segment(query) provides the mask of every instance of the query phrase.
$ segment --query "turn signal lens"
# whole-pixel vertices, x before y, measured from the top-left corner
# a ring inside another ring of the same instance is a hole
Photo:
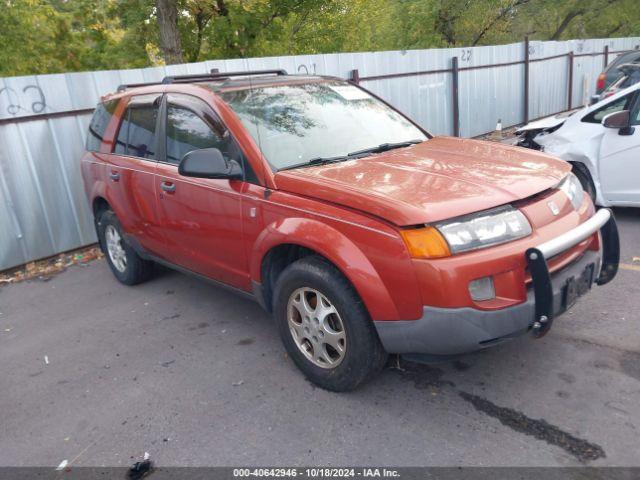
[[[437,229],[433,227],[403,230],[400,232],[410,253],[413,258],[438,258],[447,257],[451,255],[447,242]]]

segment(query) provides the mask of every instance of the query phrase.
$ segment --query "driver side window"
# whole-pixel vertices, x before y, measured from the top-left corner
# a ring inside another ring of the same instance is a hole
[[[167,161],[174,164],[178,164],[183,156],[189,152],[194,150],[208,148],[217,148],[222,151],[223,138],[219,135],[202,119],[197,114],[190,110],[176,105],[167,104],[167,117],[166,130],[167,138],[166,151]]]
[[[640,125],[640,94],[637,94],[635,103],[631,111],[630,122],[631,125],[634,126]]]
[[[217,148],[227,160],[235,160],[241,165],[245,182],[260,184],[254,172],[239,146],[229,131],[206,103],[196,97],[180,94],[168,94],[166,98],[166,121],[165,125],[166,137],[166,162],[176,165],[179,164],[184,155],[194,150],[209,148]]]
[[[603,118],[609,114],[624,110],[629,104],[633,95],[630,94],[613,101],[602,107],[593,111],[584,117],[582,118],[582,122],[593,123],[601,123]]]

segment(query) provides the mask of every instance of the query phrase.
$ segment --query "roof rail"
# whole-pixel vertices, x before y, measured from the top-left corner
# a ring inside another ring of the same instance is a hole
[[[283,76],[288,75],[285,69],[280,69],[261,70],[247,71],[220,72],[216,69],[212,69],[210,73],[206,74],[197,74],[189,75],[171,76],[165,77],[162,82],[163,84],[182,83],[186,83],[218,79],[223,79],[231,77],[262,75],[272,75]]]
[[[122,84],[117,87],[117,93],[122,92],[130,88],[144,87],[146,86],[157,85],[161,82],[149,82],[145,83],[140,83],[126,84]]]
[[[260,70],[250,71],[218,72],[218,69],[212,69],[210,73],[172,76],[167,76],[160,82],[137,83],[131,84],[122,84],[117,87],[117,92],[122,92],[130,88],[134,88],[154,85],[165,84],[184,83],[199,82],[218,79],[225,79],[231,77],[245,76],[262,75],[270,75],[285,76],[289,74],[283,69]]]

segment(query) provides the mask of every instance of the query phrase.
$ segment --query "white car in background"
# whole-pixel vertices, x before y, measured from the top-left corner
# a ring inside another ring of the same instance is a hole
[[[604,206],[640,206],[640,84],[636,84],[593,105],[569,114],[559,115],[533,122],[523,127],[516,132],[519,137],[518,145],[540,150],[565,160],[572,164],[574,172],[597,205]]]

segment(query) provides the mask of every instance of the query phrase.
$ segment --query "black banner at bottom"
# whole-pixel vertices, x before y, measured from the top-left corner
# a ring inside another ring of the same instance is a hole
[[[101,480],[114,479],[136,480],[146,478],[153,480],[229,480],[258,478],[301,479],[345,479],[360,478],[364,479],[443,480],[463,479],[480,480],[510,479],[527,480],[563,480],[567,479],[584,480],[595,479],[610,480],[640,480],[640,467],[450,467],[152,467],[142,470],[134,470],[123,467],[76,467],[72,466],[59,469],[52,467],[0,467],[0,480],[63,479]]]

